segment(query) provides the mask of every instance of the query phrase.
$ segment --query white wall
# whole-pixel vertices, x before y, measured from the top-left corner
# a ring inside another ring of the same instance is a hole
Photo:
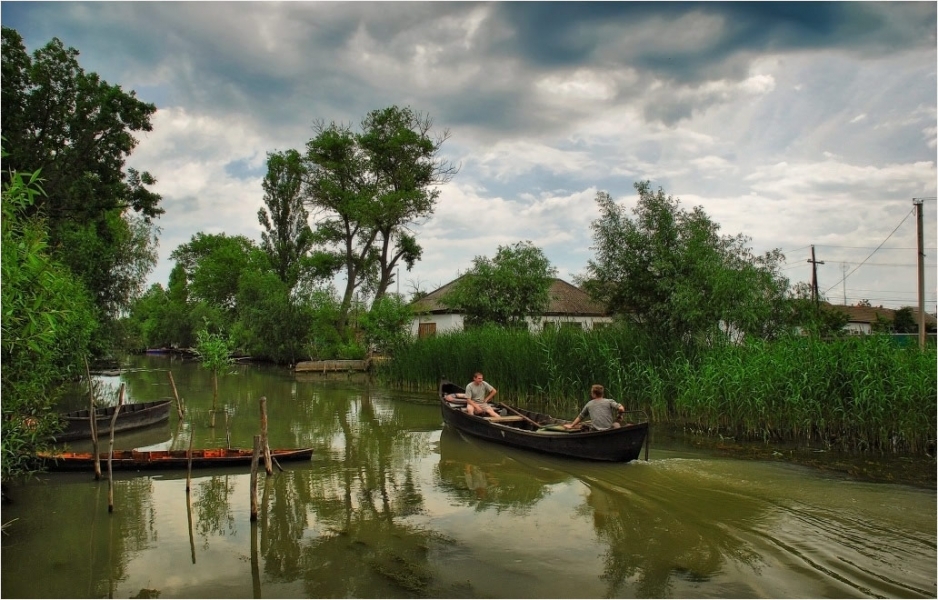
[[[463,329],[464,321],[462,314],[432,314],[430,315],[421,315],[415,318],[411,324],[411,334],[416,337],[419,331],[419,325],[423,323],[436,323],[436,333],[442,333],[446,331],[460,331]]]
[[[411,334],[416,337],[419,331],[419,325],[425,323],[436,323],[436,333],[442,333],[448,331],[461,331],[464,326],[464,319],[462,314],[432,314],[418,316],[411,322]],[[555,322],[559,328],[562,323],[578,322],[583,329],[591,329],[595,323],[601,323],[608,324],[613,322],[612,317],[550,316],[533,319],[528,318],[529,329],[536,332],[542,330],[544,322]]]

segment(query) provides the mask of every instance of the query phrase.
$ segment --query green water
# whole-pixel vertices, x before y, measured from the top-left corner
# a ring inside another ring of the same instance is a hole
[[[936,498],[934,490],[861,482],[790,464],[719,457],[689,448],[652,444],[648,463],[602,464],[552,458],[469,439],[443,427],[433,394],[396,393],[359,376],[296,376],[279,368],[238,367],[221,379],[215,429],[210,428],[211,376],[193,364],[156,357],[137,357],[120,377],[102,378],[114,396],[121,380],[129,402],[171,396],[168,369],[188,407],[182,421],[174,413],[167,425],[117,438],[115,447],[173,448],[250,445],[259,428],[259,397],[267,397],[270,447],[315,447],[312,461],[282,464],[286,471],[260,476],[257,522],[250,521],[250,477],[247,467],[194,472],[189,495],[184,472],[118,473],[115,477],[115,512],[108,513],[108,484],[87,474],[53,474],[10,490],[15,503],[3,506],[2,589],[3,598],[157,597],[161,598],[322,597],[402,598],[757,597],[936,597]],[[81,395],[70,402],[84,407]]]

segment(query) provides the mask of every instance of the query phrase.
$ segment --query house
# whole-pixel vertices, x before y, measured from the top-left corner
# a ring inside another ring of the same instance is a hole
[[[852,334],[869,334],[873,332],[873,327],[879,320],[883,320],[891,324],[895,317],[896,310],[881,307],[833,305],[825,302],[826,308],[839,311],[846,314],[848,319],[845,329]],[[938,319],[933,315],[926,313],[925,318],[926,331],[933,331],[938,325]],[[911,309],[916,324],[919,323],[919,309],[915,307]]]
[[[550,302],[546,311],[543,315],[528,319],[529,330],[538,331],[546,327],[574,327],[587,329],[607,325],[613,321],[602,305],[592,301],[585,292],[568,282],[555,278],[549,288]],[[462,330],[464,325],[464,315],[441,304],[439,299],[452,289],[458,279],[443,286],[411,304],[416,316],[412,323],[411,332],[414,336],[423,337],[446,331]]]

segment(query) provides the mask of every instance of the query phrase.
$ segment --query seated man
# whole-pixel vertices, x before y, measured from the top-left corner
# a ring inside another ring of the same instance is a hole
[[[497,417],[501,416],[487,403],[496,395],[497,390],[488,383],[483,380],[483,374],[480,372],[476,372],[473,377],[473,381],[466,386],[467,401],[466,412],[472,415],[476,415],[481,416],[485,414],[492,417]]]
[[[604,389],[602,385],[596,384],[591,387],[591,400],[587,403],[573,422],[563,425],[567,429],[572,429],[578,426],[588,414],[591,421],[591,428],[595,430],[602,430],[621,427],[616,418],[625,410],[623,405],[609,398],[604,398]]]

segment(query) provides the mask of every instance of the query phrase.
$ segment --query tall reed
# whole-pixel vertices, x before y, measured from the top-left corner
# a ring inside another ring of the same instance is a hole
[[[757,339],[740,345],[688,346],[654,340],[635,328],[616,326],[589,332],[563,328],[538,334],[494,328],[484,328],[420,339],[400,348],[380,373],[391,384],[410,389],[434,389],[442,376],[462,385],[478,370],[499,390],[501,400],[547,408],[556,415],[573,414],[581,408],[593,383],[603,383],[609,395],[632,409],[644,409],[654,422],[690,425],[702,430],[767,441],[800,440],[846,449],[920,452],[935,443],[938,384],[935,348],[900,347],[887,336],[858,336],[829,341],[795,336],[768,343]]]

